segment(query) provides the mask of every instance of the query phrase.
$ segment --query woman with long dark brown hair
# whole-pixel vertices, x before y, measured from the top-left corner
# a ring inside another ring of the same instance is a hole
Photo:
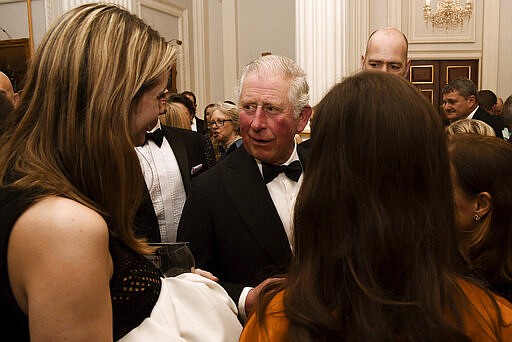
[[[459,250],[467,264],[467,273],[482,281],[486,287],[510,301],[512,300],[512,178],[510,174],[512,167],[512,144],[501,139],[473,134],[462,134],[451,135],[448,142],[456,208],[456,225],[459,237]]]
[[[512,308],[508,302],[457,276],[452,266],[456,250],[454,209],[445,134],[441,120],[431,105],[412,85],[402,78],[379,72],[363,72],[347,79],[334,87],[316,107],[311,154],[295,209],[294,257],[290,271],[284,280],[267,288],[256,314],[250,317],[240,341],[507,341],[512,338],[511,325],[504,326],[500,313],[510,317]]]

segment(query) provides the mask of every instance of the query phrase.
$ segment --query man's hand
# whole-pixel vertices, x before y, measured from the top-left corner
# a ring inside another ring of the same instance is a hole
[[[255,305],[258,299],[260,293],[263,288],[272,283],[284,279],[282,278],[268,278],[252,289],[248,292],[245,302],[245,308],[246,316],[247,318],[254,308]]]
[[[197,268],[195,268],[193,273],[202,276],[211,280],[215,282],[218,282],[219,279],[211,273],[207,271]]]

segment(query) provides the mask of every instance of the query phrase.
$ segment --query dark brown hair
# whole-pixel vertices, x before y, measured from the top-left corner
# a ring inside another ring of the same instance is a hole
[[[469,261],[478,274],[491,284],[512,286],[512,178],[510,174],[512,167],[512,145],[502,139],[471,134],[458,134],[450,137],[449,142],[449,148],[451,164],[461,190],[468,196],[473,197],[482,192],[488,192],[492,198],[492,204],[491,211],[481,220],[474,231],[463,233],[461,242],[469,252]]]
[[[379,72],[361,72],[333,87],[315,108],[315,128],[312,133],[312,149],[295,209],[294,225],[295,229],[294,256],[288,277],[278,289],[286,288],[285,313],[290,322],[289,340],[297,341],[469,341],[462,331],[459,304],[465,300],[454,280],[452,261],[456,249],[452,190],[443,124],[433,107],[410,83],[398,76]],[[446,310],[452,313],[457,327],[445,318]],[[259,316],[264,312],[265,301],[274,294],[275,290],[265,296]]]
[[[481,90],[477,92],[477,96],[476,96],[478,104],[484,109],[488,112],[491,112],[494,106],[496,105],[497,101],[497,97],[493,91],[489,90]]]

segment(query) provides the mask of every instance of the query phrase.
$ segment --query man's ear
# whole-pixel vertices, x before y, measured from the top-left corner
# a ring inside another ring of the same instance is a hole
[[[19,93],[14,93],[13,98],[14,109],[15,108],[17,108],[19,104],[20,98]]]
[[[312,109],[310,105],[306,105],[302,110],[297,120],[297,133],[299,133],[303,131],[309,121],[310,118],[312,114]]]
[[[361,68],[364,69],[365,55],[361,55]]]
[[[411,60],[409,59],[407,59],[406,68],[405,78],[408,78],[411,64]]]
[[[475,95],[471,95],[467,98],[467,102],[468,101],[470,106],[474,106],[472,105],[476,104],[476,97]]]
[[[477,214],[481,217],[485,217],[492,209],[492,196],[487,192],[482,192],[477,195],[477,200],[476,205],[475,214]]]

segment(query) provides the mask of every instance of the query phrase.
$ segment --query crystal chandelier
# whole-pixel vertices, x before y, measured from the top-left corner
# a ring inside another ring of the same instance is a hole
[[[463,7],[460,0],[439,0],[435,12],[430,5],[431,0],[426,0],[423,8],[424,16],[426,22],[431,22],[433,27],[448,29],[462,28],[465,20],[469,20],[472,13],[472,4],[471,0],[467,0]]]

